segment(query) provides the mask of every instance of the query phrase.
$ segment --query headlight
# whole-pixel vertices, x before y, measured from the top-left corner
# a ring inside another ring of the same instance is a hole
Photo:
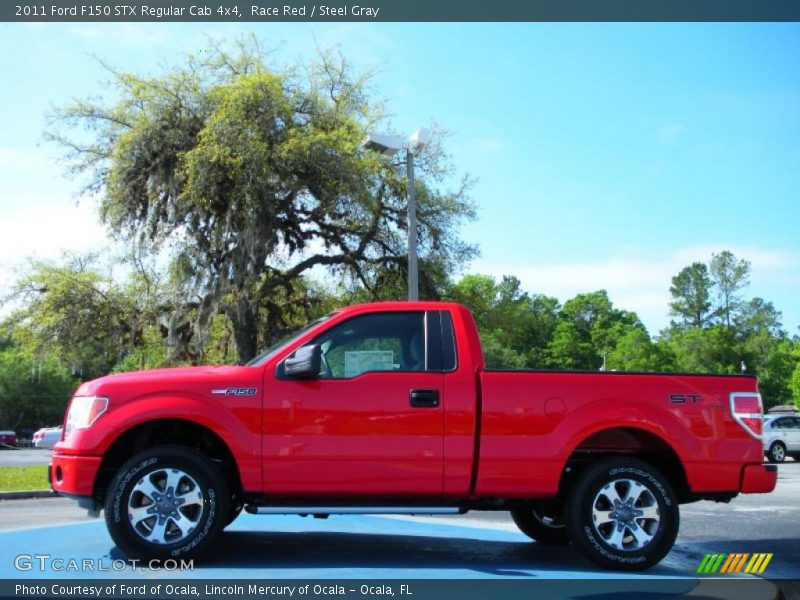
[[[89,428],[95,420],[105,412],[108,406],[108,399],[103,397],[85,396],[79,396],[72,399],[67,416],[64,434],[66,438],[73,430]]]

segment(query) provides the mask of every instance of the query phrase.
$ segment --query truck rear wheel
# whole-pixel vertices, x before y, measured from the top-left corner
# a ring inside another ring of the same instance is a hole
[[[621,570],[643,570],[656,564],[672,549],[679,527],[679,509],[672,487],[660,472],[644,461],[631,458],[616,457],[602,460],[581,472],[568,494],[565,521],[570,539],[586,557],[603,567]]]
[[[549,545],[561,545],[569,542],[569,538],[561,516],[555,506],[549,503],[511,511],[512,518],[519,529],[526,535],[538,543]]]
[[[233,523],[236,519],[241,513],[245,505],[235,496],[231,498],[230,507],[228,517],[227,516],[225,527],[226,527]]]
[[[105,504],[105,519],[110,535],[121,551],[129,557],[143,559],[187,558],[201,552],[225,526],[230,510],[230,496],[225,479],[217,465],[203,455],[179,445],[166,445],[144,451],[131,458],[118,470],[110,485]]]

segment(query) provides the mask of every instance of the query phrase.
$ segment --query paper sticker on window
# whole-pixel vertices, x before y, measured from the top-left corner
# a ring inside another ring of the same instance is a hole
[[[368,371],[390,371],[394,369],[393,358],[393,352],[391,351],[351,351],[345,352],[345,360],[344,377],[353,377]]]

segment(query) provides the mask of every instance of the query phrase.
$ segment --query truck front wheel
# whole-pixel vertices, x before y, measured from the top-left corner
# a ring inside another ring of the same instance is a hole
[[[657,564],[673,546],[679,528],[679,509],[672,487],[660,472],[644,461],[631,458],[615,457],[602,460],[580,472],[569,493],[565,513],[565,520],[570,539],[586,557],[603,567],[621,570],[642,570]]]
[[[112,480],[105,502],[105,519],[110,535],[121,551],[131,558],[148,559],[185,558],[198,554],[225,527],[230,510],[230,496],[225,479],[216,464],[203,455],[182,446],[166,445],[144,451],[134,456],[121,467]]]
[[[511,511],[512,518],[519,529],[526,535],[537,542],[548,545],[560,545],[568,543],[569,538],[561,516],[554,504],[541,504],[524,509],[519,509]]]

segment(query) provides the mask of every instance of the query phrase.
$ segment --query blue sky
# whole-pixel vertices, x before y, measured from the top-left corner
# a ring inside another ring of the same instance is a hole
[[[753,263],[752,283],[746,294],[774,301],[790,334],[800,331],[800,24],[211,24],[4,24],[0,29],[0,284],[27,256],[56,257],[62,249],[107,248],[91,199],[76,204],[76,183],[64,178],[57,148],[41,143],[48,108],[101,91],[105,75],[91,55],[99,56],[119,69],[153,73],[177,60],[182,52],[202,49],[209,37],[225,40],[252,31],[276,49],[276,60],[312,59],[315,45],[337,44],[358,67],[379,69],[374,85],[376,95],[386,99],[395,129],[408,132],[434,121],[451,132],[445,143],[458,173],[468,173],[479,179],[472,193],[479,206],[478,220],[462,229],[463,237],[480,245],[481,256],[468,271],[520,277],[527,291],[552,294],[563,301],[578,292],[606,288],[617,305],[638,312],[653,335],[668,323],[669,278],[693,260],[708,261],[712,252],[728,249]]]

